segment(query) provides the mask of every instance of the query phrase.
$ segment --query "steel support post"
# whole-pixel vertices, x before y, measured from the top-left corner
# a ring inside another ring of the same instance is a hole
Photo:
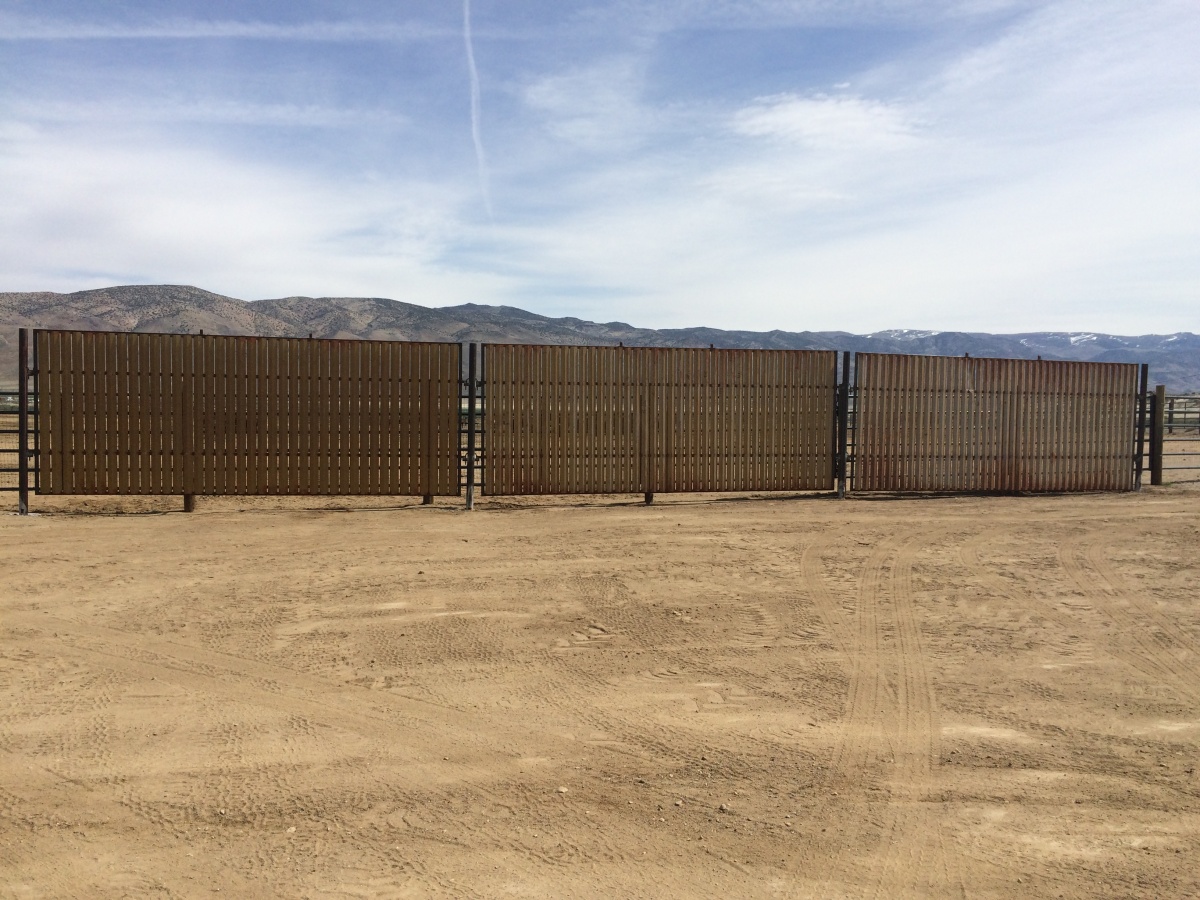
[[[476,405],[477,383],[477,344],[471,341],[468,345],[467,413],[467,438],[466,453],[467,457],[466,478],[466,510],[473,510],[475,489],[476,471],[475,449],[476,445]]]
[[[29,515],[29,429],[28,425],[29,411],[29,331],[22,327],[18,333],[18,375],[19,379],[18,430],[18,467],[19,489],[18,509],[19,515]]]
[[[840,383],[837,388],[837,415],[836,430],[838,443],[836,458],[837,495],[840,500],[845,498],[847,486],[848,430],[850,359],[850,351],[843,351]]]
[[[1134,490],[1140,491],[1142,487],[1146,432],[1148,381],[1148,364],[1143,363],[1140,368],[1137,415]]]
[[[1149,430],[1149,439],[1150,443],[1149,454],[1151,485],[1156,487],[1163,484],[1164,420],[1166,401],[1166,385],[1160,384],[1156,386],[1152,401]]]

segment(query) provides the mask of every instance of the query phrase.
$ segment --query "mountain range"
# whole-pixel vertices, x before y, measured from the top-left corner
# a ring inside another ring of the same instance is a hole
[[[1035,332],[1011,334],[894,330],[859,335],[843,332],[760,332],[709,328],[647,329],[620,322],[598,323],[575,318],[550,318],[512,307],[470,304],[433,308],[382,298],[321,298],[299,297],[245,301],[188,286],[132,285],[68,293],[36,292],[0,292],[0,386],[16,384],[16,329],[29,327],[149,332],[225,334],[465,342],[469,341],[681,347],[711,345],[721,348],[828,349],[875,352],[1149,363],[1152,383],[1165,383],[1171,393],[1200,392],[1200,335],[1188,332],[1165,335],[1120,336],[1085,332]]]

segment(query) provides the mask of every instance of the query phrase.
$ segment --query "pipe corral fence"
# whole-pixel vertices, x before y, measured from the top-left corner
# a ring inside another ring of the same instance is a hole
[[[1200,441],[1200,398],[1148,391],[1146,365],[894,355],[824,351],[435,343],[21,329],[17,392],[0,393],[0,490],[20,491],[20,512],[27,512],[29,494],[179,494],[190,509],[196,495],[407,495],[423,497],[493,495],[641,493],[649,503],[656,492],[793,491],[990,492],[1137,490],[1148,468],[1153,484],[1197,458],[1188,441]]]

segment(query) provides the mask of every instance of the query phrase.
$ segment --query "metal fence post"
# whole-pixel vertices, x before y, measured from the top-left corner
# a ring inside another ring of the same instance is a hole
[[[29,406],[29,361],[28,357],[29,343],[28,329],[20,328],[18,334],[18,375],[19,379],[18,430],[18,469],[19,487],[18,510],[19,515],[28,515],[29,509],[28,501],[29,489],[29,430],[28,426]]]
[[[1150,440],[1149,457],[1151,481],[1152,486],[1163,485],[1164,419],[1166,400],[1166,385],[1160,384],[1156,386],[1152,401],[1150,420]]]
[[[1135,460],[1135,471],[1134,490],[1140,491],[1142,487],[1142,479],[1143,475],[1146,431],[1146,414],[1148,387],[1148,364],[1142,363],[1140,369],[1137,416]]]
[[[849,385],[850,367],[850,351],[842,351],[841,378],[837,388],[837,400],[836,404],[837,416],[836,429],[838,445],[836,457],[837,495],[839,499],[845,499],[847,484],[848,427]]]
[[[466,510],[473,510],[476,472],[475,450],[476,440],[476,403],[477,381],[477,344],[471,341],[468,346],[467,415],[467,444],[466,451],[467,457],[466,480]]]

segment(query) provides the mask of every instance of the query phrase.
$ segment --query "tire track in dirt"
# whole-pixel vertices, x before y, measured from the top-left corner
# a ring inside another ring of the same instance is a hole
[[[993,525],[987,532],[981,532],[959,546],[959,560],[966,572],[979,578],[994,592],[1013,603],[1036,603],[1045,615],[1066,631],[1074,630],[1080,625],[1079,619],[1052,602],[1043,598],[1035,591],[1022,592],[1017,590],[981,561],[978,554],[979,547],[986,543],[994,543],[1005,535],[998,535]],[[1151,681],[1176,681],[1177,677],[1170,668],[1163,665],[1151,655],[1132,651],[1124,634],[1110,638],[1093,631],[1092,641],[1096,641],[1098,648]],[[1086,597],[1090,593],[1076,581],[1067,565],[1060,560],[1060,565]],[[1107,608],[1110,604],[1107,599],[1096,606],[1102,613],[1112,619]],[[1078,577],[1086,577],[1078,572]]]
[[[892,567],[890,580],[897,640],[897,718],[896,765],[891,778],[910,788],[908,800],[894,805],[897,815],[892,824],[891,838],[874,896],[881,898],[892,898],[900,885],[923,897],[929,880],[914,881],[914,874],[937,871],[944,886],[951,886],[960,897],[967,895],[956,852],[948,852],[946,832],[929,799],[940,754],[940,736],[935,691],[914,603],[912,572],[916,556],[914,546],[918,541],[932,543],[946,534],[941,528],[904,542],[898,549]],[[908,860],[899,856],[902,849],[907,850]]]
[[[826,584],[821,561],[823,553],[830,548],[840,547],[849,529],[841,529],[832,533],[826,532],[804,548],[800,557],[801,578],[809,597],[843,657],[849,659],[854,638],[845,620],[845,615]]]
[[[851,662],[851,672],[847,710],[844,716],[841,739],[832,757],[831,776],[837,783],[855,784],[866,774],[873,756],[876,762],[882,760],[874,752],[887,741],[884,726],[884,704],[888,686],[883,664],[884,650],[879,608],[885,567],[893,551],[891,542],[885,541],[877,545],[866,562],[858,584],[855,627],[848,656]]]
[[[733,770],[724,771],[712,753],[697,749],[696,731],[665,723],[633,707],[622,708],[619,715],[600,711],[608,691],[589,673],[573,667],[573,654],[559,651],[548,655],[544,660],[559,676],[551,680],[553,691],[535,696],[540,703],[555,708],[615,740],[586,742],[647,760],[666,761],[733,776]],[[658,650],[667,666],[641,675],[645,679],[683,686],[683,672],[696,669],[696,656],[670,649],[677,641],[662,610],[638,607],[622,580],[610,576],[575,577],[568,582],[585,608],[593,629],[603,629],[606,644],[616,637]],[[780,752],[780,742],[740,732],[732,740],[716,734],[706,734],[704,743],[708,751],[719,750],[734,754],[752,747],[769,756]],[[773,628],[769,637],[778,641],[784,627],[772,613]],[[763,636],[755,638],[755,648],[762,648]]]
[[[828,870],[832,876],[826,887],[878,898],[928,895],[930,889],[966,896],[958,855],[927,799],[934,785],[938,740],[936,697],[913,597],[912,568],[920,549],[935,543],[949,529],[942,527],[919,530],[899,541],[879,540],[860,569],[852,623],[828,586],[822,554],[841,534],[823,538],[806,547],[802,559],[803,580],[837,647],[852,668],[839,741],[831,753],[825,795],[816,814],[830,821],[848,820],[846,833],[831,846],[811,846],[806,854],[812,868]],[[860,857],[874,838],[880,841],[882,858],[870,883],[859,882],[864,870]],[[866,785],[889,784],[901,797],[880,810],[865,793]]]
[[[1194,702],[1200,701],[1200,669],[1175,654],[1197,657],[1189,637],[1155,610],[1137,600],[1136,591],[1120,587],[1120,579],[1102,557],[1102,548],[1094,536],[1076,535],[1063,542],[1058,548],[1058,558],[1063,569],[1078,590],[1091,600],[1097,608],[1121,629],[1121,641],[1112,641],[1114,645],[1127,643],[1137,649],[1132,653],[1158,672],[1160,677]],[[1147,618],[1159,625],[1158,633],[1147,631]],[[1136,611],[1136,616],[1126,608],[1125,601]]]
[[[414,754],[440,754],[445,734],[454,733],[481,752],[498,756],[494,738],[485,745],[473,739],[479,732],[481,713],[476,709],[469,713],[391,692],[381,693],[341,683],[330,683],[266,661],[248,659],[147,635],[132,636],[118,630],[91,624],[84,626],[65,618],[21,612],[10,616],[43,633],[42,641],[53,644],[53,653],[78,655],[125,674],[144,679],[160,678],[183,687],[236,701],[262,705],[274,710],[350,731],[394,747],[397,733],[404,732],[403,747]],[[528,742],[528,731],[497,717],[489,717],[486,726],[516,747]],[[52,624],[58,638],[45,638],[45,629]],[[499,769],[507,767],[497,759]]]
[[[887,820],[878,824],[883,846],[877,879],[862,888],[863,897],[925,896],[931,881],[966,896],[956,850],[949,848],[941,823],[926,801],[933,786],[938,749],[938,730],[935,692],[914,603],[912,572],[918,546],[927,546],[943,536],[947,528],[924,529],[899,541],[879,541],[863,565],[859,579],[854,623],[846,623],[820,565],[821,548],[811,544],[801,563],[813,599],[851,665],[851,677],[839,743],[832,752],[826,788],[847,790],[849,801],[859,805],[846,837],[827,860],[809,854],[814,865],[828,865],[842,885],[854,884],[861,873],[858,857],[870,837],[866,822],[877,813],[862,794],[862,783],[887,782],[901,793],[902,801],[888,805]],[[842,807],[827,796],[820,814],[833,819]]]
[[[155,829],[148,833],[138,826],[139,811],[122,800],[114,799],[107,791],[61,773],[56,767],[32,761],[27,757],[0,749],[0,760],[7,756],[7,768],[21,771],[21,782],[11,791],[0,791],[1,810],[17,828],[22,828],[35,835],[56,826],[56,814],[72,820],[75,826],[90,829],[102,826],[116,832],[139,833],[143,842],[135,858],[143,863],[155,854],[168,855],[175,861],[171,867],[154,865],[142,875],[161,892],[169,892],[170,896],[194,896],[196,887],[187,874],[180,871],[180,858],[194,846],[192,842],[169,830]],[[39,887],[50,897],[93,896],[86,886],[96,870],[83,862],[78,854],[59,853],[54,867],[37,866]],[[220,871],[221,887],[237,896],[277,896],[262,885],[249,882],[227,866]],[[9,859],[9,877],[19,876],[21,861]],[[136,868],[127,860],[126,873]],[[27,797],[38,797],[36,804]]]
[[[1081,558],[1086,560],[1100,578],[1103,590],[1112,596],[1126,598],[1131,606],[1157,626],[1157,630],[1151,636],[1154,642],[1174,660],[1182,671],[1190,675],[1189,683],[1200,683],[1200,656],[1193,638],[1173,620],[1164,614],[1151,603],[1145,602],[1140,591],[1131,587],[1111,566],[1109,560],[1111,545],[1105,543],[1096,535],[1082,542],[1079,547]]]
[[[424,799],[427,813],[444,808],[447,793],[421,777],[422,764],[440,758],[451,733],[484,762],[457,764],[469,790],[478,797],[499,803],[496,791],[511,789],[517,782],[518,757],[497,750],[497,735],[513,746],[528,746],[529,729],[490,716],[484,724],[477,709],[469,713],[389,693],[383,694],[345,684],[331,684],[271,663],[224,654],[142,634],[130,635],[118,630],[90,624],[85,627],[67,619],[21,612],[13,617],[33,626],[27,647],[43,642],[54,645],[46,652],[79,659],[133,678],[162,680],[199,694],[202,702],[211,705],[214,698],[228,703],[259,705],[310,723],[314,722],[355,733],[386,749],[392,758],[393,785],[403,794]],[[259,771],[241,766],[240,735],[218,725],[212,738],[227,745],[226,764],[212,768],[212,787],[225,796],[241,795],[230,778]],[[500,833],[481,832],[468,821],[434,816],[435,831],[455,829],[470,846],[510,851],[529,857],[528,847]],[[126,789],[115,803],[166,833],[182,835],[157,805],[145,803]],[[570,746],[573,742],[544,731],[537,738]],[[255,809],[248,807],[239,814],[250,825]],[[667,742],[650,741],[658,753],[670,749]],[[44,630],[50,625],[58,637],[50,639]],[[385,855],[387,841],[380,839],[379,852]],[[489,735],[486,744],[477,737],[482,733]]]

